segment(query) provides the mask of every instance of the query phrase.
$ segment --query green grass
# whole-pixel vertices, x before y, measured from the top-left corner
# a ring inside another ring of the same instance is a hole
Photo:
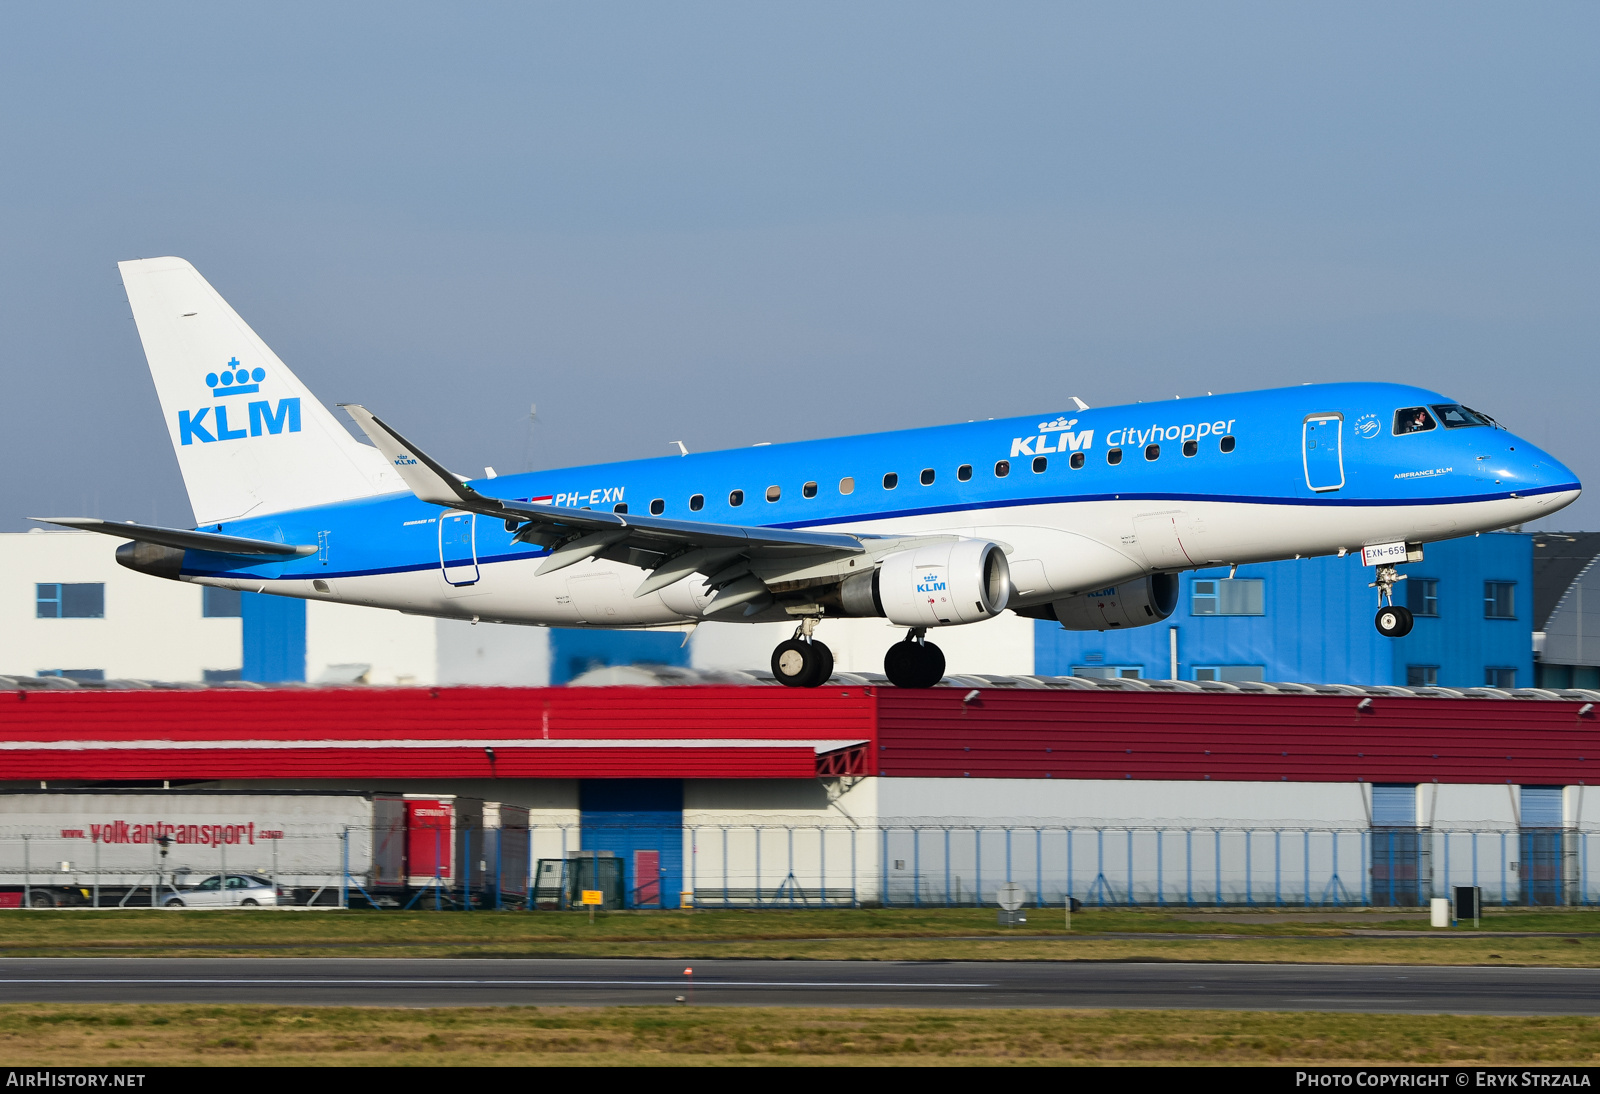
[[[845,909],[822,911],[615,912],[602,914],[592,926],[584,913],[502,912],[44,911],[14,911],[0,915],[0,956],[84,955],[405,956],[603,956],[905,959],[1183,960],[1364,963],[1539,964],[1586,966],[1600,964],[1600,910],[1526,910],[1492,914],[1483,922],[1484,931],[1513,932],[1523,937],[1475,937],[1460,930],[1430,931],[1425,922],[1375,910],[1336,922],[1285,914],[1280,921],[1183,911],[1091,910],[1076,914],[1068,936],[1060,910],[1033,911],[1024,927],[1000,928],[992,911],[973,909]],[[1537,937],[1544,932],[1571,934],[1573,938]]]
[[[1600,1059],[1600,1019],[1570,1017],[1531,1018],[1196,1011],[839,1009],[676,1007],[534,1008],[340,1008],[162,1005],[16,1005],[0,1007],[0,1056],[8,1066],[193,1066],[641,1064],[713,1065],[796,1064],[892,1065],[1201,1064],[1436,1064],[1443,1065],[1591,1064]]]

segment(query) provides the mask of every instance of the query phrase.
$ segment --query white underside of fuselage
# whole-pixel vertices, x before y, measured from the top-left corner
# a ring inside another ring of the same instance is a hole
[[[998,541],[1007,551],[1015,589],[1010,606],[1028,606],[1099,589],[1149,573],[1327,555],[1376,543],[1434,541],[1530,522],[1565,506],[1578,495],[1573,491],[1528,497],[1425,505],[1270,504],[1223,501],[1101,500],[986,509],[827,526],[825,530],[900,535],[954,535]],[[702,613],[711,595],[698,575],[638,598],[633,595],[649,571],[597,558],[536,577],[542,557],[479,564],[476,582],[450,584],[440,568],[350,577],[273,581],[189,578],[204,584],[443,617],[546,626],[641,627],[680,625],[708,618],[731,622],[757,622],[785,618],[781,607],[748,617],[737,607],[707,617]]]

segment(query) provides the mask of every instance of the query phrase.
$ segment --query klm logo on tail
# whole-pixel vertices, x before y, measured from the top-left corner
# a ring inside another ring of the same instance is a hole
[[[275,408],[270,400],[254,400],[247,403],[248,429],[241,421],[231,428],[228,419],[229,406],[222,402],[193,411],[178,411],[178,427],[181,445],[188,446],[196,440],[206,443],[263,436],[263,432],[276,435],[285,431],[296,433],[301,431],[301,403],[298,397],[279,399]],[[242,367],[237,358],[232,358],[220,372],[208,373],[203,380],[216,399],[259,392],[261,383],[266,379],[266,370],[258,367],[252,370]]]

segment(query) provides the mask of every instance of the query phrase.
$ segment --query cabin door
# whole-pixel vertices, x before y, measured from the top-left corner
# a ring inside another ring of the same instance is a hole
[[[1315,492],[1326,492],[1340,489],[1345,484],[1342,463],[1342,414],[1320,414],[1308,417],[1303,424],[1303,463],[1308,487]]]
[[[479,574],[475,550],[475,515],[470,513],[447,512],[438,519],[441,572],[445,582],[454,587],[473,585],[479,580]]]

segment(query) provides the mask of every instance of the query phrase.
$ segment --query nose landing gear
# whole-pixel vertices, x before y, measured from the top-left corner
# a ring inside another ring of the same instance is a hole
[[[903,688],[930,688],[936,685],[945,673],[946,661],[940,648],[925,640],[926,628],[911,628],[906,639],[891,646],[885,655],[884,672],[893,685]]]
[[[1405,580],[1405,575],[1399,575],[1393,565],[1382,565],[1377,568],[1375,581],[1368,586],[1379,589],[1380,607],[1375,618],[1375,625],[1378,631],[1386,637],[1396,638],[1404,636],[1412,630],[1414,623],[1413,615],[1409,609],[1393,604],[1393,587],[1400,581]]]
[[[802,620],[793,638],[777,645],[772,656],[771,667],[774,677],[783,685],[793,687],[817,687],[826,682],[833,673],[834,659],[830,649],[826,645],[812,637],[815,628],[820,621],[818,617],[809,617]]]

